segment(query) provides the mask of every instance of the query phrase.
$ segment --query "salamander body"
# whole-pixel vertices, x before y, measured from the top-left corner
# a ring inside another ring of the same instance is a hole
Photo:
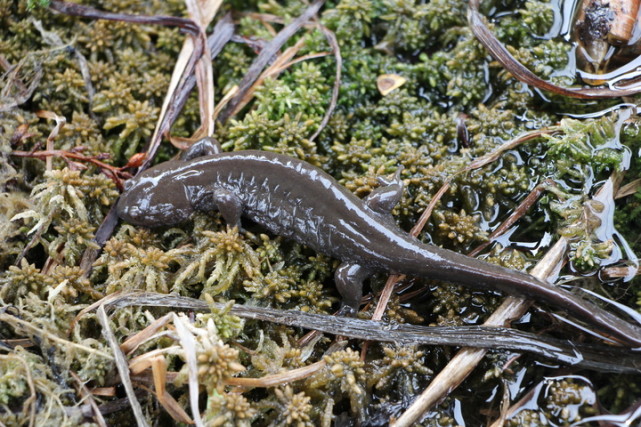
[[[194,145],[181,159],[164,163],[145,171],[128,182],[117,207],[118,215],[127,222],[148,227],[167,226],[186,221],[195,210],[210,212],[218,210],[230,225],[239,227],[241,215],[260,224],[273,233],[289,238],[342,261],[334,277],[345,307],[356,310],[360,304],[363,280],[377,270],[447,281],[478,289],[496,290],[508,294],[533,298],[565,311],[630,345],[641,347],[641,329],[568,292],[521,272],[511,270],[432,245],[424,244],[398,228],[389,213],[401,197],[402,185],[399,174],[362,200],[356,197],[325,172],[303,161],[279,154],[260,151],[221,152],[219,146],[208,138]]]

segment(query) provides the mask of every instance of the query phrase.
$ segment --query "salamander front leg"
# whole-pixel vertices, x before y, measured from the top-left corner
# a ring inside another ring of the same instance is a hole
[[[238,227],[240,230],[240,220],[243,208],[242,203],[238,196],[230,191],[223,188],[218,188],[214,187],[199,193],[193,204],[194,208],[198,210],[210,213],[216,210],[220,212],[224,219],[230,227]]]
[[[363,282],[370,274],[370,272],[358,264],[342,263],[335,272],[335,280],[336,286],[343,299],[341,307],[339,311],[339,315],[354,315],[357,311],[361,303],[362,295]]]
[[[390,180],[380,177],[378,179],[382,186],[371,192],[364,200],[367,206],[374,211],[380,214],[388,215],[401,199],[403,191],[403,182],[400,177],[400,174],[403,168],[399,168],[396,173],[393,179]]]
[[[180,158],[183,161],[188,161],[200,157],[209,155],[218,154],[222,152],[222,148],[215,138],[211,137],[206,137],[197,141],[190,146],[187,150],[183,152]]]

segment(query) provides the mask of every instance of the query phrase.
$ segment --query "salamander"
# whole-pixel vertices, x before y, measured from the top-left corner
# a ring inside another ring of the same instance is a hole
[[[504,268],[439,247],[423,243],[396,227],[390,212],[400,199],[403,189],[399,172],[392,180],[386,180],[365,199],[360,199],[343,187],[329,174],[301,160],[284,155],[261,151],[223,152],[213,138],[205,138],[195,144],[178,159],[160,164],[145,171],[125,183],[125,189],[117,205],[118,216],[131,224],[150,227],[174,225],[187,220],[194,211],[212,212],[218,210],[229,225],[238,227],[243,216],[263,226],[272,233],[286,237],[342,261],[335,273],[335,283],[343,299],[343,306],[352,311],[359,307],[362,295],[363,281],[373,273],[383,271],[456,283],[473,288],[497,291],[512,295],[532,298],[563,310],[631,346],[641,347],[641,328],[631,324],[567,291],[535,278],[529,274]]]

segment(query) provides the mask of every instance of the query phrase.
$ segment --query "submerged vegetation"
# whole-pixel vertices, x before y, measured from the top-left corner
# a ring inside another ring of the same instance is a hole
[[[317,22],[298,31],[284,47],[297,46],[297,62],[263,80],[247,107],[214,129],[225,150],[259,149],[289,154],[321,167],[361,198],[380,185],[378,179],[399,172],[406,189],[393,215],[400,227],[410,230],[444,184],[450,184],[418,238],[465,254],[485,241],[536,186],[543,186],[542,196],[524,216],[480,255],[488,261],[524,271],[533,266],[561,235],[569,240],[568,262],[561,276],[638,311],[641,306],[641,286],[634,253],[641,253],[641,120],[623,106],[592,115],[615,105],[612,101],[579,101],[539,92],[516,80],[488,55],[467,26],[465,0],[345,0],[326,2]],[[178,295],[205,300],[331,314],[340,306],[332,275],[339,262],[247,223],[242,230],[228,227],[220,217],[198,214],[179,227],[150,230],[121,223],[88,271],[82,257],[97,249],[95,234],[118,196],[118,184],[98,164],[54,156],[45,161],[10,153],[49,150],[76,152],[119,167],[144,149],[156,124],[184,36],[176,28],[77,18],[56,13],[37,2],[0,0],[0,57],[4,71],[0,87],[0,420],[5,425],[68,425],[93,424],[92,403],[102,409],[109,424],[134,422],[121,389],[114,357],[91,304],[120,292],[143,291]],[[362,342],[352,340],[337,347],[328,336],[305,337],[306,330],[236,317],[228,308],[178,319],[128,352],[127,359],[161,355],[168,372],[167,394],[189,412],[190,374],[200,383],[202,418],[206,425],[357,425],[385,425],[391,416],[399,416],[455,353],[451,348],[371,343],[361,358]],[[605,409],[620,413],[641,398],[641,390],[628,377],[587,372],[573,376],[508,352],[494,352],[484,359],[473,377],[425,416],[422,425],[434,425],[477,424],[498,418],[504,387],[511,389],[513,402],[532,389],[531,404],[509,421],[512,425],[576,423]],[[564,69],[572,60],[571,44],[548,34],[555,20],[551,2],[534,0],[512,0],[482,6],[495,14],[490,28],[521,62],[540,76],[561,85],[582,84]],[[238,37],[226,45],[214,61],[216,102],[240,83],[260,48],[309,6],[305,0],[224,2],[217,16],[232,11]],[[498,296],[431,281],[410,281],[409,297],[393,296],[383,320],[400,323],[455,325],[481,324],[500,303]],[[109,311],[110,326],[119,344],[163,318],[169,310],[132,306]],[[102,0],[92,5],[106,11],[136,14],[185,16],[183,0],[157,1]],[[149,392],[153,379],[141,374],[134,378],[145,415],[156,423],[167,421],[168,402]],[[336,110],[315,140],[310,137],[321,127],[336,77],[336,61],[321,25],[336,36],[343,64]],[[318,369],[307,377],[269,387],[232,385],[231,379],[268,377],[317,364]],[[191,96],[171,130],[172,137],[188,137],[200,127],[198,99]],[[577,339],[578,330],[538,314],[521,322],[521,327],[537,332],[553,329],[558,337]],[[485,167],[462,171],[472,160],[485,156],[521,134],[540,130],[547,132],[508,150]],[[383,96],[376,85],[380,75],[401,76],[404,83]],[[374,304],[387,278],[381,274],[368,282]],[[58,133],[42,110],[67,118]],[[178,151],[167,142],[160,149],[158,161],[169,159]],[[190,341],[196,357],[195,371],[181,346]],[[371,304],[361,316],[372,316]],[[33,85],[31,96],[20,98]]]

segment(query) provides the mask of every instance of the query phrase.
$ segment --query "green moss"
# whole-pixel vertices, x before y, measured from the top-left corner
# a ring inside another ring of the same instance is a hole
[[[249,427],[256,414],[256,410],[252,408],[251,404],[242,394],[232,393],[225,393],[221,395],[213,393],[208,396],[206,408],[202,416],[203,422],[207,425],[232,425],[242,427]]]
[[[219,92],[226,93],[235,85],[239,84],[252,59],[252,55],[248,53],[243,45],[233,43],[229,43],[224,48],[219,56],[217,63],[220,67],[220,71],[219,83],[220,87]]]
[[[561,424],[568,424],[580,422],[582,418],[588,417],[594,414],[593,405],[596,401],[594,392],[591,388],[589,384],[585,384],[579,379],[574,379],[569,377],[546,380],[544,391],[538,395],[539,405],[545,408],[545,416],[543,419],[540,412],[528,410],[521,411],[514,417],[509,420],[509,425],[513,426],[526,424],[531,425],[547,425],[548,423]]]
[[[19,267],[15,266],[10,266],[8,270],[2,275],[2,288],[0,292],[2,299],[10,302],[14,301],[17,297],[25,295],[30,292],[42,295],[46,289],[46,276],[42,275],[39,269],[32,264],[30,264],[23,258]]]
[[[441,240],[450,239],[455,247],[465,242],[471,242],[475,241],[480,242],[488,240],[485,232],[478,226],[479,216],[468,216],[465,211],[461,211],[459,214],[450,212],[439,212],[435,214],[434,219],[438,225],[437,232]]]
[[[561,121],[561,136],[554,135],[546,136],[549,148],[549,155],[558,160],[557,164],[563,160],[560,177],[565,173],[571,174],[576,165],[589,165],[597,173],[607,170],[616,170],[622,167],[627,149],[621,146],[618,140],[618,125],[616,116],[603,116],[602,118],[582,121],[567,119]]]
[[[59,261],[74,265],[82,253],[86,248],[96,248],[96,244],[92,242],[95,227],[89,223],[102,220],[104,210],[114,199],[117,194],[114,183],[103,175],[82,175],[80,171],[65,168],[61,170],[55,170],[45,173],[46,181],[34,187],[32,192],[33,208],[13,216],[12,221],[26,220],[30,225],[25,230],[46,247],[50,257]],[[52,234],[50,229],[52,225],[56,233]]]
[[[532,35],[543,37],[552,27],[554,23],[554,8],[548,1],[526,1],[521,4],[521,8],[512,13],[508,13],[498,19],[498,23],[494,26],[494,30],[499,38],[504,42],[511,44],[523,44],[532,46],[540,43],[541,39],[534,38]]]
[[[346,44],[357,43],[364,38],[370,35],[372,16],[378,11],[373,7],[374,2],[367,0],[363,1],[355,0],[347,0],[339,3],[336,8],[325,11],[323,15],[323,20],[328,27],[336,33],[339,43]]]
[[[335,352],[329,355],[324,356],[323,359],[327,364],[324,368],[306,381],[305,387],[312,396],[316,396],[319,394],[333,398],[335,402],[343,396],[349,400],[351,413],[360,418],[363,416],[363,411],[367,402],[367,396],[365,389],[366,373],[364,367],[364,362],[360,360],[359,354],[355,350],[348,349]]]
[[[218,338],[215,325],[213,321],[209,320],[205,328],[194,330],[197,332],[196,341],[196,356],[198,363],[198,375],[200,384],[205,384],[209,393],[215,390],[220,394],[224,389],[224,385],[223,380],[245,370],[245,368],[238,360],[238,351],[221,342]]]
[[[104,142],[104,138],[100,130],[99,124],[89,115],[75,110],[71,119],[61,130],[60,137],[57,141],[57,148],[64,150],[70,150],[76,147],[83,146],[91,151],[84,153],[90,155],[98,155],[102,153],[109,152],[109,148]]]
[[[70,390],[60,386],[55,381],[55,375],[43,359],[27,351],[23,347],[18,347],[9,355],[0,355],[0,405],[4,408],[0,413],[0,422],[6,425],[26,425],[36,420],[40,423],[47,423],[63,425],[83,425],[82,420],[83,416],[80,411],[67,411],[65,405],[66,401],[65,396]],[[16,408],[16,410],[7,410],[10,408]]]
[[[313,134],[312,120],[303,120],[301,113],[293,117],[283,111],[283,117],[275,120],[269,119],[267,113],[252,112],[241,122],[232,120],[226,136],[229,141],[223,144],[224,148],[232,147],[236,150],[260,148],[269,151],[273,151],[291,155],[300,158],[317,165],[322,163],[322,159],[316,152],[316,146],[306,139]]]
[[[482,60],[486,57],[486,53],[480,44],[466,31],[457,29],[456,32],[463,32],[463,34],[452,34],[452,38],[460,40],[451,52],[438,52],[432,57],[430,66],[438,71],[438,76],[433,77],[432,81],[438,81],[436,88],[440,94],[447,97],[464,106],[478,104],[489,92],[489,85],[487,73],[487,64]]]
[[[96,267],[101,268],[106,267],[109,277],[104,283],[106,292],[111,293],[121,290],[131,291],[140,290],[168,293],[170,289],[170,264],[177,261],[174,253],[167,253],[161,249],[153,246],[145,247],[139,247],[115,237],[106,243],[104,253],[96,262]]]
[[[204,287],[201,292],[214,296],[226,291],[236,282],[239,281],[238,275],[243,273],[243,277],[253,277],[258,273],[259,261],[253,249],[242,237],[236,228],[229,228],[225,231],[216,232],[205,230],[196,226],[197,245],[185,255],[173,286],[173,290],[181,290],[190,285],[203,283]]]
[[[285,425],[294,425],[302,427],[311,427],[316,424],[312,421],[312,416],[313,406],[310,402],[311,398],[302,392],[294,394],[291,386],[287,386],[283,389],[275,389],[274,392],[281,407],[276,418],[275,423]]]
[[[226,306],[221,309],[212,306],[211,310],[211,314],[198,315],[199,322],[206,323],[211,319],[213,320],[217,333],[222,340],[227,341],[237,337],[242,331],[244,327],[244,320],[234,315],[230,314],[233,305],[233,301],[229,301]],[[214,300],[208,294],[204,294],[205,300],[211,304]]]
[[[427,377],[434,373],[425,365],[425,352],[421,351],[414,347],[397,347],[383,346],[383,351],[384,357],[373,362],[371,366],[373,372],[369,379],[369,385],[379,391],[386,390],[395,392],[402,396],[406,393],[414,393],[418,391],[413,388],[416,383],[416,377]]]

